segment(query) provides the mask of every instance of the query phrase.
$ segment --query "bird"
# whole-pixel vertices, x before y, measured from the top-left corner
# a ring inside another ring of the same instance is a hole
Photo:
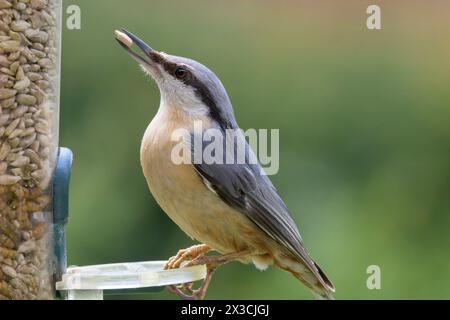
[[[160,93],[160,104],[158,110],[146,129],[141,145],[140,160],[142,169],[151,193],[161,208],[182,231],[200,244],[181,250],[166,263],[167,269],[204,264],[207,268],[206,276],[198,289],[194,289],[192,284],[168,287],[171,291],[186,299],[204,299],[213,274],[218,267],[232,261],[238,261],[246,264],[253,263],[257,269],[264,270],[272,265],[290,273],[312,291],[317,299],[334,299],[335,286],[310,255],[305,247],[300,233],[283,200],[258,161],[243,135],[236,134],[235,139],[223,138],[223,153],[234,152],[229,146],[244,145],[245,161],[229,163],[225,162],[189,161],[177,163],[173,160],[173,150],[180,144],[184,145],[187,159],[193,159],[208,146],[204,140],[200,149],[192,145],[199,133],[195,131],[195,123],[201,123],[203,131],[212,129],[224,135],[229,130],[240,132],[229,96],[218,76],[206,66],[192,59],[171,55],[154,49],[127,29],[115,30],[115,39],[156,83]],[[180,133],[178,139],[173,139],[176,132]],[[212,250],[219,254],[211,255]],[[133,44],[139,49],[134,51]]]

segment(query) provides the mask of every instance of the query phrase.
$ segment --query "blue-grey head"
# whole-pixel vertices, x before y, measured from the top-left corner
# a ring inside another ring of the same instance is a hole
[[[236,128],[236,124],[231,103],[227,93],[219,78],[212,71],[202,64],[191,59],[171,55],[155,50],[139,38],[127,30],[122,30],[122,32],[116,32],[116,37],[120,45],[140,64],[144,71],[150,75],[158,85],[161,96],[161,102],[165,104],[169,104],[178,108],[182,108],[190,115],[194,117],[201,117],[208,116],[224,129],[231,128]],[[142,51],[142,55],[132,50],[132,44],[134,44]]]

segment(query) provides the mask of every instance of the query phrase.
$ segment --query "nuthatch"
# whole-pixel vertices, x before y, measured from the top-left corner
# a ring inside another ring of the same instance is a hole
[[[182,137],[187,144],[194,133],[194,122],[200,121],[204,128],[214,128],[223,133],[230,129],[239,130],[227,92],[216,75],[205,66],[191,59],[169,55],[155,50],[129,31],[116,31],[116,38],[121,45],[157,83],[161,97],[159,110],[147,128],[141,146],[141,165],[150,190],[157,202],[172,220],[189,236],[202,244],[183,250],[169,260],[167,268],[200,264],[207,264],[207,276],[197,291],[190,286],[172,287],[173,291],[185,298],[203,298],[214,271],[219,266],[235,259],[244,263],[252,262],[259,269],[263,270],[273,265],[289,272],[305,284],[318,298],[333,299],[333,285],[305,248],[299,232],[284,203],[258,162],[230,163],[208,163],[196,161],[180,164],[174,163],[172,151],[178,142],[172,137],[175,130],[184,129],[190,137]],[[239,141],[223,139],[228,143],[240,143],[246,146],[245,160],[255,157],[243,135],[237,135]],[[133,43],[139,47],[143,55],[138,54],[131,49]],[[204,255],[213,250],[221,254],[216,256]],[[196,149],[188,146],[192,158]]]

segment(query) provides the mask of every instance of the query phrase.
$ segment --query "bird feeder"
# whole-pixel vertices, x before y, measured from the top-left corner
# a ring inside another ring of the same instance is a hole
[[[61,34],[62,0],[0,0],[0,299],[53,299],[60,296],[69,299],[103,299],[103,290],[125,290],[164,286],[194,281],[204,278],[206,272],[204,265],[180,270],[163,270],[164,262],[129,263],[97,266],[67,268],[65,227],[68,221],[68,205],[69,183],[72,161],[71,150],[58,147],[60,79]],[[56,288],[65,294],[58,296]]]
[[[53,273],[53,179],[58,153],[58,139],[61,30],[61,0],[30,1],[2,0],[0,6],[0,159],[0,299],[50,299],[55,296]]]

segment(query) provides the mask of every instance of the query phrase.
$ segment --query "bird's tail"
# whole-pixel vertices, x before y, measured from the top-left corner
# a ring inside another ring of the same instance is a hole
[[[306,265],[303,261],[298,261],[298,259],[293,258],[284,256],[283,258],[277,260],[276,264],[280,268],[291,273],[295,277],[301,281],[306,286],[311,290],[316,299],[321,300],[334,300],[334,295],[335,289],[333,284],[329,278],[325,274],[319,266],[311,258],[310,262],[310,266]]]
[[[318,265],[317,263],[313,261],[315,267],[318,272],[320,277],[319,281],[314,284],[313,283],[313,288],[311,288],[312,292],[316,299],[321,300],[335,300],[334,296],[335,288],[332,282],[331,281],[322,270]]]

